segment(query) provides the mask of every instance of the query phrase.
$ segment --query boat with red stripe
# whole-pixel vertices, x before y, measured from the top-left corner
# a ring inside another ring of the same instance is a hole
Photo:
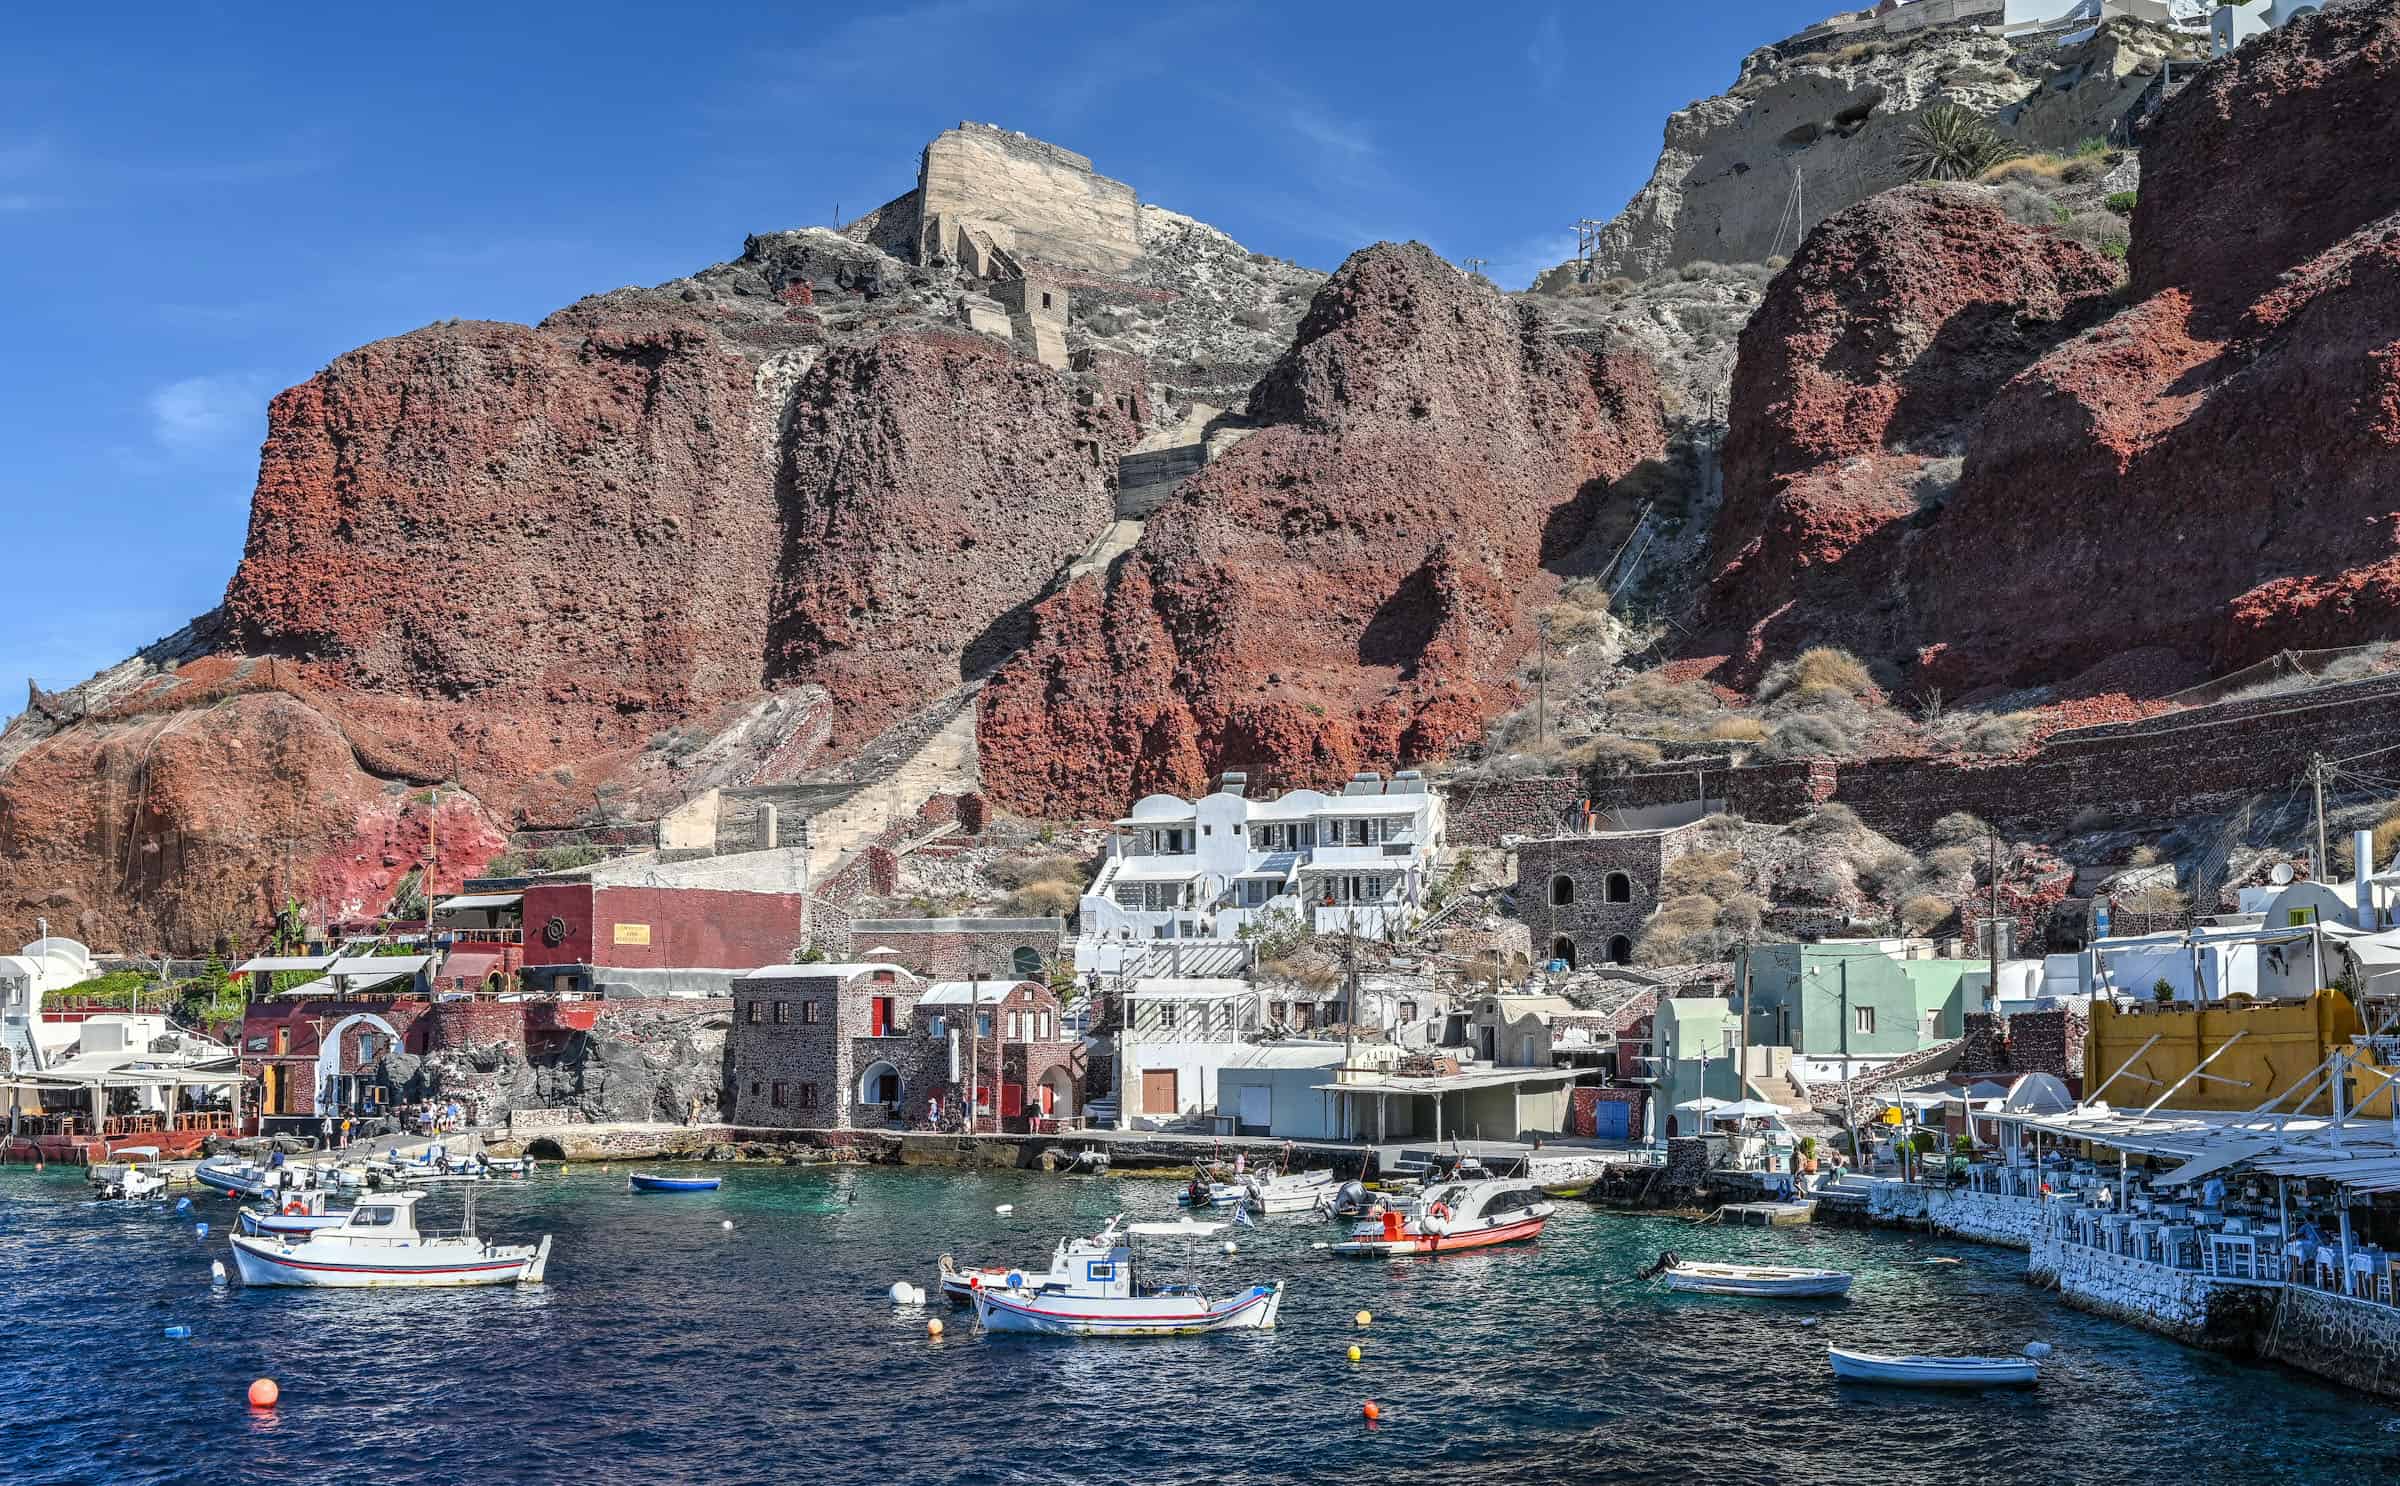
[[[298,1287],[444,1287],[542,1283],[551,1244],[547,1235],[535,1245],[501,1245],[474,1234],[471,1201],[466,1232],[447,1235],[424,1235],[417,1226],[414,1207],[426,1194],[399,1191],[364,1198],[336,1224],[306,1235],[234,1234],[229,1239],[242,1280],[248,1285]]]
[[[1280,1280],[1250,1286],[1230,1296],[1213,1297],[1199,1286],[1156,1276],[1157,1262],[1145,1255],[1137,1260],[1135,1240],[1196,1239],[1212,1236],[1226,1225],[1191,1221],[1128,1223],[1114,1217],[1097,1236],[1061,1240],[1048,1273],[1007,1272],[993,1283],[986,1271],[969,1271],[969,1287],[979,1322],[986,1331],[1085,1337],[1138,1337],[1192,1335],[1223,1331],[1273,1328],[1284,1290]]]
[[[1433,1187],[1407,1210],[1391,1209],[1353,1229],[1351,1237],[1332,1246],[1332,1253],[1353,1257],[1401,1257],[1454,1253],[1531,1240],[1538,1236],[1555,1209],[1538,1188],[1525,1180],[1504,1178],[1449,1183]]]

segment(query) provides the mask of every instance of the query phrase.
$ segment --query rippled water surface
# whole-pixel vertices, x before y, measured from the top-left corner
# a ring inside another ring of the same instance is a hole
[[[193,1215],[88,1203],[76,1175],[0,1173],[0,1328],[8,1394],[0,1479],[38,1481],[653,1482],[1207,1482],[1647,1480],[1821,1482],[2388,1482],[2400,1480],[2400,1413],[2290,1372],[2233,1363],[2065,1308],[2021,1281],[2022,1255],[1977,1246],[1833,1229],[1736,1230],[1606,1215],[1567,1203],[1537,1245],[1431,1261],[1344,1262],[1311,1248],[1331,1227],[1283,1218],[1194,1265],[1227,1281],[1282,1277],[1290,1286],[1277,1331],[1158,1341],[985,1340],[956,1312],[895,1312],[882,1292],[897,1277],[931,1287],[937,1256],[1042,1261],[1060,1233],[1093,1230],[1109,1212],[1170,1213],[1167,1183],[994,1174],[729,1168],[718,1194],[633,1197],[616,1171],[585,1166],[483,1196],[481,1228],[503,1238],[557,1235],[547,1286],[520,1291],[364,1292],[210,1289],[231,1204],[195,1195]],[[1835,1386],[1822,1355],[1826,1341],[1888,1351],[2001,1352],[2039,1337],[2058,1348],[2038,1390],[1950,1396]],[[1741,1257],[1852,1268],[1860,1277],[1848,1302],[1765,1303],[1670,1296],[1625,1278],[1665,1246],[1691,1257]],[[281,1381],[281,1408],[253,1416],[243,1389],[261,1374]],[[455,1222],[458,1197],[429,1198],[433,1227]],[[944,1317],[949,1337],[928,1341],[926,1315]]]

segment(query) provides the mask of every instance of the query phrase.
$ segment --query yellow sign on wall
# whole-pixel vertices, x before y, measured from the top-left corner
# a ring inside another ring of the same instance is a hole
[[[615,923],[614,928],[614,943],[618,945],[648,945],[652,942],[650,925],[638,923]]]

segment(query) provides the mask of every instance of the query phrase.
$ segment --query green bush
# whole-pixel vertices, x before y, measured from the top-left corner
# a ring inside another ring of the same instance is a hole
[[[2019,154],[2017,147],[2002,139],[1985,119],[1975,111],[1956,104],[1942,103],[1928,108],[1908,129],[1901,152],[1901,166],[1911,181],[1970,181]]]
[[[2113,193],[2104,199],[2104,205],[2110,211],[2122,216],[2130,216],[2134,211],[2138,198],[2137,191],[2126,190]]]

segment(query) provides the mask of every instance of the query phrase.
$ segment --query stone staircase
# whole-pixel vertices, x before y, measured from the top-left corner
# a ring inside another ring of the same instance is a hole
[[[1815,1136],[1821,1143],[1839,1133],[1839,1127],[1818,1110],[1803,1090],[1787,1077],[1778,1075],[1752,1076],[1747,1081],[1749,1091],[1756,1097],[1782,1106],[1791,1112],[1785,1120],[1796,1136]]]

